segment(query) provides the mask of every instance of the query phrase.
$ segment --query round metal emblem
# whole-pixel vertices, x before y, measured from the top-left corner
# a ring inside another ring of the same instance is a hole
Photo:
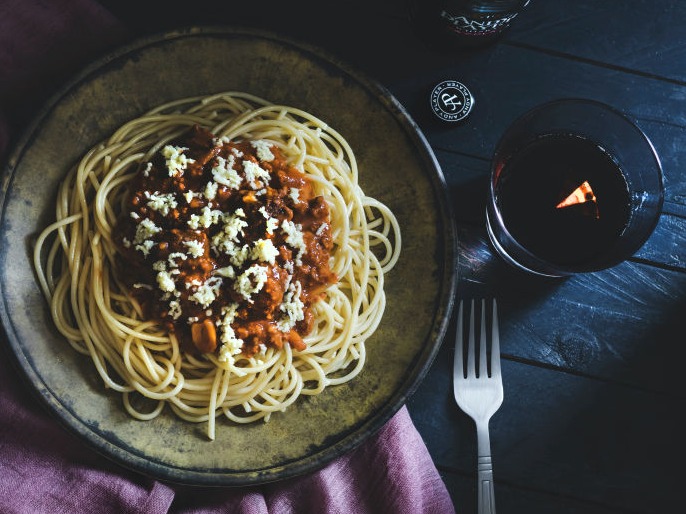
[[[446,80],[436,85],[431,92],[430,101],[431,107],[434,114],[443,121],[452,122],[456,122],[462,120],[468,116],[472,109],[474,104],[474,99],[468,88],[463,84],[454,80]]]

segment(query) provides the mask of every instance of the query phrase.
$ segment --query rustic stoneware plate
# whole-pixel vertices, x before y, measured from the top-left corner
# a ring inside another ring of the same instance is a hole
[[[316,470],[372,435],[400,408],[425,375],[436,354],[448,324],[456,283],[456,238],[442,172],[422,133],[395,98],[380,85],[316,48],[268,33],[231,28],[204,27],[178,31],[138,41],[89,66],[50,100],[15,149],[4,172],[0,200],[0,312],[7,339],[18,364],[41,399],[59,420],[97,451],[134,470],[171,482],[201,485],[247,485],[283,479]],[[398,265],[386,276],[387,307],[379,328],[367,344],[367,362],[361,374],[348,384],[329,388],[318,397],[302,398],[287,411],[250,426],[235,426],[225,420],[218,423],[215,442],[207,440],[204,424],[185,423],[168,412],[149,422],[134,421],[125,413],[120,395],[106,391],[89,359],[75,352],[55,330],[31,264],[32,242],[39,231],[53,219],[56,185],[83,153],[127,121],[164,102],[185,97],[231,90],[246,91],[276,103],[288,104],[311,112],[336,129],[349,141],[358,159],[362,190],[386,203],[396,214],[402,231],[402,253]]]

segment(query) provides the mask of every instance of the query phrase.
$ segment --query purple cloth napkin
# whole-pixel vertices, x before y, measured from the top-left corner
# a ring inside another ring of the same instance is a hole
[[[261,486],[242,488],[197,488],[167,484],[124,468],[93,451],[65,429],[41,406],[10,361],[9,349],[3,333],[0,337],[0,463],[0,514],[113,513],[156,513],[323,514],[343,513],[360,514],[449,514],[455,512],[451,498],[405,406],[374,436],[359,447],[312,474]],[[127,41],[127,32],[112,15],[93,0],[2,0],[0,4],[0,162],[4,162],[17,134],[57,83],[103,52]]]

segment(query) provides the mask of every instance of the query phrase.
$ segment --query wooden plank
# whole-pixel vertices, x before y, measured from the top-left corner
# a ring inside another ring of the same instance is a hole
[[[511,27],[500,41],[500,45],[510,45],[537,49],[579,61],[583,60],[650,76],[657,76],[673,82],[686,84],[686,68],[682,65],[686,60],[686,34],[675,20],[686,21],[686,3],[674,0],[647,1],[643,0],[603,0],[601,4],[596,0],[532,0],[529,5],[513,22]],[[359,7],[360,11],[370,14],[382,23],[389,23],[389,18],[400,20],[404,26],[411,27],[409,4],[416,0],[374,0]],[[442,52],[445,56],[458,53],[451,48]],[[481,49],[469,49],[461,53],[477,53]],[[422,45],[422,41],[413,38],[414,45]],[[429,4],[422,0],[418,3]]]
[[[674,81],[686,83],[686,34],[682,24],[674,20],[686,21],[686,3],[678,1],[604,0],[599,4],[597,0],[532,0],[528,8],[515,21],[506,37],[507,41],[570,55],[575,59],[586,59],[665,78]]]
[[[661,395],[504,359],[502,364],[505,398],[502,406],[490,421],[491,442],[496,484],[550,495],[636,513],[673,512],[681,502],[679,473],[670,473],[679,465],[674,456],[685,454],[682,424],[677,424],[674,399]],[[453,402],[451,377],[453,343],[446,341],[428,375],[408,403],[413,420],[421,433],[437,466],[467,476],[476,470],[476,442],[474,424]],[[508,335],[502,341],[508,345]]]
[[[617,514],[618,510],[612,506],[602,505],[576,498],[571,498],[538,490],[511,485],[496,478],[495,492],[496,496],[496,507],[498,513],[553,514]],[[477,496],[475,472],[469,474],[454,472],[439,465],[438,469],[449,492],[458,513],[468,513],[477,512]]]
[[[498,299],[502,317],[502,353],[518,360],[535,363],[605,380],[620,382],[649,390],[667,393],[683,399],[686,392],[680,384],[683,364],[686,360],[686,347],[683,343],[683,314],[686,310],[686,274],[652,267],[638,262],[626,262],[604,271],[574,276],[566,279],[539,278],[517,271],[493,255],[482,228],[460,227],[458,237],[460,249],[458,295],[462,297],[494,297]]]

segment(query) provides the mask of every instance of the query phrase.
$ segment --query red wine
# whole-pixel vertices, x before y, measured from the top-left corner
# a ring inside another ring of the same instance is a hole
[[[494,194],[506,229],[517,242],[539,258],[558,265],[588,267],[602,261],[627,225],[630,213],[630,198],[628,186],[619,166],[605,150],[590,140],[572,135],[551,135],[541,137],[522,149],[509,161],[504,164],[496,180]]]

